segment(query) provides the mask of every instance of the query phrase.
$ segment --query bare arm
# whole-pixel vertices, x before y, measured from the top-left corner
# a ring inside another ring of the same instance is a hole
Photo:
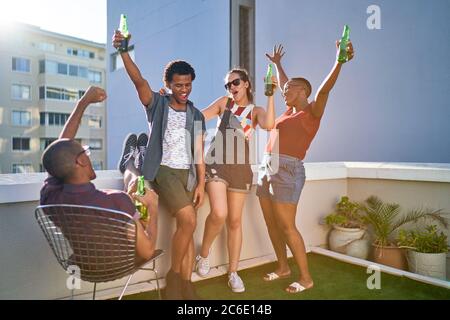
[[[83,115],[86,108],[92,103],[103,102],[106,98],[106,94],[104,90],[100,88],[91,86],[87,90],[82,97],[76,104],[76,105],[59,136],[59,139],[67,138],[70,139],[74,139],[78,130]]]
[[[195,150],[194,159],[196,168],[197,180],[197,184],[196,188],[194,192],[194,198],[193,200],[195,209],[197,209],[203,204],[205,188],[205,173],[206,169],[204,159],[204,144],[203,135],[199,134],[196,138],[195,145]]]
[[[201,111],[204,117],[205,117],[205,121],[208,121],[215,117],[220,115],[225,106],[227,102],[228,98],[224,96],[218,99]]]
[[[266,53],[266,57],[272,62],[273,62],[275,66],[277,71],[278,83],[281,91],[283,91],[284,87],[284,86],[288,81],[288,77],[285,72],[283,66],[282,68],[281,60],[285,54],[284,49],[282,45],[274,46],[274,47],[272,56]]]
[[[316,95],[314,103],[312,105],[312,114],[316,117],[320,118],[323,115],[330,92],[333,88],[339,76],[342,67],[342,63],[336,61],[331,71],[320,86],[318,91]],[[353,48],[351,42],[349,42],[348,51],[348,62],[352,59],[354,55]],[[339,42],[337,42],[338,52],[339,55]]]
[[[146,79],[143,78],[137,66],[133,61],[128,53],[129,52],[121,52],[120,54],[124,64],[124,66],[129,77],[135,86],[139,96],[140,102],[145,106],[151,105],[153,94],[150,86]],[[124,39],[123,35],[117,30],[116,30],[113,36],[112,42],[114,47],[117,48],[120,46],[120,41]]]

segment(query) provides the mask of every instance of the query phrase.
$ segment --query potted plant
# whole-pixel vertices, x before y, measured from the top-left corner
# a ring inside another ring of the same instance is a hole
[[[438,227],[435,225],[430,225],[425,228],[425,231],[410,230],[410,231],[401,230],[399,233],[398,242],[399,246],[407,249],[408,266],[410,271],[419,274],[446,280],[446,261],[448,250],[447,236],[442,232],[438,233]]]
[[[373,231],[375,236],[375,240],[372,245],[374,249],[373,256],[375,262],[387,265],[398,269],[407,270],[407,265],[405,253],[405,249],[399,248],[395,242],[394,234],[400,227],[412,222],[416,222],[421,219],[430,218],[437,221],[446,227],[447,224],[441,214],[441,210],[421,209],[412,210],[401,216],[401,209],[399,204],[393,203],[385,203],[375,196],[370,196],[362,207],[366,214],[369,224],[373,227]]]
[[[329,236],[329,248],[333,251],[346,254],[355,257],[363,259],[367,259],[369,252],[370,244],[367,238],[366,227],[366,221],[360,206],[358,203],[350,201],[348,196],[342,196],[340,200],[336,205],[335,211],[325,217],[326,224],[332,227]]]

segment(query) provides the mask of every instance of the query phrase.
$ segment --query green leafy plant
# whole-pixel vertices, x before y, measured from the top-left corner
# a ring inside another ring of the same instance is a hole
[[[379,246],[385,246],[394,245],[393,233],[402,226],[412,222],[416,222],[421,219],[429,218],[439,223],[445,227],[447,227],[447,223],[442,215],[442,210],[422,209],[418,209],[412,210],[401,216],[401,209],[399,204],[393,203],[385,203],[376,196],[372,196],[365,200],[365,204],[361,206],[366,213],[368,222],[373,228],[375,236],[375,244]]]
[[[438,233],[438,229],[437,225],[430,225],[425,228],[425,231],[418,231],[414,230],[410,231],[400,230],[398,237],[398,246],[414,250],[418,252],[425,253],[447,253],[448,251],[447,236],[442,232]]]
[[[340,200],[336,205],[336,208],[334,212],[326,216],[325,219],[326,224],[333,226],[335,225],[346,228],[364,228],[367,222],[365,218],[361,213],[363,212],[360,205],[358,203],[350,201],[348,196],[342,196]]]

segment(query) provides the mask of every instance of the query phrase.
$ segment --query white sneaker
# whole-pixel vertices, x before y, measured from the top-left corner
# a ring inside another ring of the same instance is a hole
[[[233,272],[228,275],[229,278],[228,285],[234,293],[241,293],[245,291],[245,287],[243,282],[242,280],[236,272]]]
[[[204,277],[206,277],[208,274],[210,270],[210,268],[209,257],[204,258],[199,255],[196,258],[196,272],[199,276]]]

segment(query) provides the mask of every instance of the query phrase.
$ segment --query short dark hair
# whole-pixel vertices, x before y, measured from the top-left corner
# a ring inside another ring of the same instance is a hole
[[[163,81],[167,87],[171,81],[172,82],[174,74],[185,75],[191,75],[192,81],[194,81],[196,76],[194,68],[188,63],[186,61],[180,60],[175,60],[177,61],[173,61],[169,62],[165,68],[164,72]]]
[[[295,77],[297,78],[292,78],[291,81],[301,82],[302,84],[306,86],[306,91],[307,97],[308,99],[312,92],[312,87],[310,83],[307,79],[300,77]]]
[[[49,145],[45,150],[42,156],[42,160],[43,166],[48,173],[52,176],[59,179],[63,180],[70,177],[74,172],[75,167],[76,163],[76,159],[82,149],[82,147],[79,143],[72,139],[58,139]]]

